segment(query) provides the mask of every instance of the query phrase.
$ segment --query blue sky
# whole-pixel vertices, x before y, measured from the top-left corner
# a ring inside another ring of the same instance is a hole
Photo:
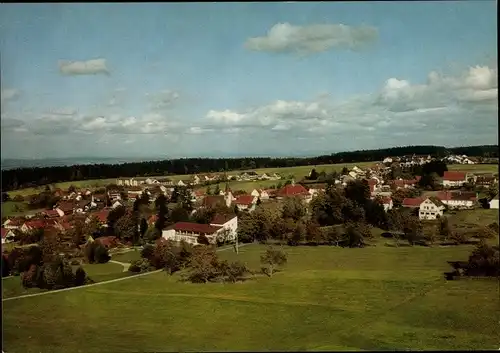
[[[261,3],[31,4],[0,4],[0,46],[2,98],[2,158],[97,156],[143,157],[248,154],[306,154],[317,151],[330,152],[413,144],[460,145],[497,143],[497,73],[496,2],[492,1],[446,2]]]

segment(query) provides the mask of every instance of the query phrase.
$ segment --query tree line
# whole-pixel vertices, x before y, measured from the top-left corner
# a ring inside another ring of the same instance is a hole
[[[2,170],[2,189],[6,191],[33,186],[37,186],[60,182],[99,179],[143,176],[141,177],[220,172],[226,170],[244,170],[260,168],[274,168],[328,164],[366,162],[383,160],[386,156],[419,155],[429,155],[440,158],[450,154],[463,154],[480,157],[498,158],[498,146],[491,146],[477,146],[450,148],[439,146],[415,146],[397,147],[373,150],[363,150],[337,153],[333,154],[306,158],[273,158],[269,157],[243,158],[190,158],[156,161],[136,162],[120,164],[99,164],[25,168]]]

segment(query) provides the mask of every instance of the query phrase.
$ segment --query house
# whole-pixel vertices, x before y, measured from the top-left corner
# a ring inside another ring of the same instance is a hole
[[[4,228],[2,226],[1,231],[2,244],[7,243],[14,241],[15,237],[13,230]]]
[[[459,187],[467,183],[467,175],[465,172],[449,171],[445,171],[443,177],[443,187]]]
[[[445,208],[444,204],[438,199],[434,197],[428,197],[420,204],[419,211],[419,220],[434,220],[438,218],[443,216],[443,211],[444,213]]]
[[[219,214],[214,216],[210,223],[211,226],[221,227],[228,230],[226,241],[231,241],[236,239],[238,227],[238,217],[235,215],[225,215]]]
[[[299,184],[289,184],[277,191],[276,195],[278,199],[281,199],[285,197],[299,197],[305,201],[307,203],[311,201],[312,197],[312,196],[305,187]]]
[[[72,202],[60,202],[55,209],[62,218],[64,215],[68,215],[73,213],[74,207],[74,203]]]
[[[47,224],[46,223],[44,220],[40,219],[36,219],[27,221],[21,226],[20,230],[25,233],[32,230],[37,229],[41,229],[45,228]]]
[[[189,185],[189,181],[185,180],[187,181],[179,180],[176,185],[179,186],[185,186]]]
[[[53,226],[57,229],[63,232],[69,231],[73,227],[69,219],[65,217],[63,218],[58,220],[58,222]]]
[[[499,196],[498,194],[489,202],[490,208],[491,209],[499,209]]]
[[[161,183],[156,179],[152,178],[147,178],[145,181],[145,183],[149,185],[157,184]]]
[[[239,210],[241,211],[245,211],[252,212],[255,208],[255,207],[258,197],[257,197],[250,195],[239,195],[234,202]]]
[[[400,179],[398,180],[394,180],[391,182],[391,186],[396,190],[401,189],[413,188],[414,186],[418,184],[418,183],[417,179],[410,180],[406,180]]]
[[[393,159],[391,157],[387,157],[381,162],[384,164],[391,164],[393,163]]]
[[[393,208],[393,202],[391,197],[377,197],[376,199],[384,208],[385,213]]]
[[[210,243],[215,244],[217,235],[223,228],[223,226],[215,226],[206,224],[202,224],[187,222],[178,222],[166,228],[162,232],[162,238],[166,240],[177,241],[185,241],[191,244],[195,245],[199,244],[198,241],[198,237],[201,235],[205,235],[208,239]]]
[[[87,218],[85,222],[87,223],[90,222],[92,217],[94,217],[103,225],[101,226],[107,227],[107,219],[110,212],[110,210],[108,209],[104,209],[100,211],[90,214]]]
[[[62,217],[60,213],[56,210],[46,210],[42,212],[42,215],[47,218],[57,218]]]
[[[250,195],[261,199],[261,201],[263,200],[267,200],[269,199],[269,195],[266,190],[260,189],[254,189],[250,194]]]
[[[261,180],[270,180],[271,178],[271,176],[267,175],[269,174],[264,173],[258,178]]]
[[[444,204],[450,208],[473,208],[477,200],[477,194],[473,192],[464,192],[460,191],[454,192],[445,191],[438,193],[437,198]]]
[[[119,191],[115,191],[116,190],[112,191],[108,191],[108,195],[111,200],[113,201],[117,200],[121,200],[121,193]]]
[[[81,201],[80,201],[75,205],[74,210],[75,213],[84,213],[88,211],[92,206],[91,205],[91,201],[87,200],[83,200]]]
[[[203,198],[202,202],[202,206],[207,207],[214,207],[218,205],[224,205],[228,207],[230,207],[232,200],[222,195],[208,195]]]
[[[114,209],[120,206],[124,206],[123,202],[120,200],[116,200],[112,205],[111,207]]]
[[[10,230],[16,229],[20,229],[20,227],[24,224],[24,220],[23,220],[19,218],[10,218],[12,219],[8,219],[3,223],[3,227]]]
[[[419,208],[424,199],[420,197],[418,198],[404,198],[402,202],[402,206],[404,207],[411,208]]]
[[[191,183],[195,185],[196,185],[200,184],[201,180],[201,179],[198,175],[194,175],[192,178]]]
[[[497,177],[491,174],[487,174],[485,175],[478,175],[475,181],[475,184],[479,186],[489,186],[497,182]]]

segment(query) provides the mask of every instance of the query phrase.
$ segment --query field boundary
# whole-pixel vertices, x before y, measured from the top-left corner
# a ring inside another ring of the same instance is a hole
[[[162,269],[130,276],[101,282],[80,286],[48,291],[40,293],[36,293],[23,295],[9,298],[2,299],[2,302],[18,299],[33,297],[50,294],[79,289],[85,288],[112,283],[144,276],[163,271]],[[225,248],[219,249],[215,251],[219,252],[234,248],[232,245]],[[238,247],[240,248],[247,245],[249,244],[243,244]]]

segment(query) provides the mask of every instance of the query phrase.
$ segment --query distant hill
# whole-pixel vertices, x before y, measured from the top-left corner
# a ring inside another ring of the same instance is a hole
[[[85,159],[79,159],[77,164],[68,165],[68,163],[75,163],[75,160],[67,159],[38,161],[39,165],[34,167],[32,161],[21,163],[32,163],[30,166],[18,167],[11,169],[3,168],[9,164],[2,160],[2,189],[6,191],[23,187],[68,181],[139,176],[156,176],[182,174],[188,174],[262,168],[273,168],[327,164],[381,161],[387,156],[420,155],[430,155],[436,157],[443,157],[450,154],[455,154],[480,157],[498,158],[498,145],[479,146],[457,147],[449,148],[441,146],[414,146],[394,147],[382,149],[351,151],[313,157],[251,157],[219,158],[189,158],[149,161],[139,161],[131,159],[102,158],[98,161]],[[59,163],[53,166],[42,166],[41,163],[55,163]],[[14,161],[10,159],[9,163],[12,168]]]

